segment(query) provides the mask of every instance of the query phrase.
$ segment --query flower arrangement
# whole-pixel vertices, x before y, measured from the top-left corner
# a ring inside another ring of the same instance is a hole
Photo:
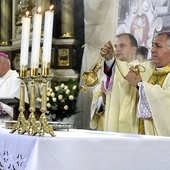
[[[61,120],[66,117],[70,117],[72,115],[76,114],[76,104],[77,98],[79,91],[78,85],[78,81],[74,81],[71,79],[64,83],[60,83],[52,89],[53,88],[47,88],[47,116],[49,116],[52,121]],[[37,98],[36,101],[41,102],[41,98]]]

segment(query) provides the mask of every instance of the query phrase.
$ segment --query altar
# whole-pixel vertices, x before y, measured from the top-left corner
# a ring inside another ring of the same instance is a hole
[[[51,137],[48,133],[44,137],[34,136],[28,136],[27,134],[19,135],[17,133],[11,134],[9,130],[1,126],[0,131],[0,169],[29,170],[81,170],[145,170],[170,170],[170,138],[168,137],[147,136],[128,134],[108,132],[102,132],[87,130],[70,129],[70,130],[55,131],[56,137]]]

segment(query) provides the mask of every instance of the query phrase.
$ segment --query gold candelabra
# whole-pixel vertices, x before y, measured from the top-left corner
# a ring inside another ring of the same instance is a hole
[[[43,78],[42,99],[41,108],[41,112],[42,112],[38,122],[36,121],[35,114],[34,114],[36,110],[35,105],[35,80],[38,76],[38,68],[31,68],[30,75],[31,76],[27,77],[27,69],[24,68],[26,67],[19,67],[23,69],[20,70],[20,78],[22,79],[20,93],[20,99],[19,110],[20,112],[17,121],[13,126],[11,132],[12,133],[13,133],[18,130],[18,134],[22,134],[27,133],[32,136],[36,135],[38,133],[40,137],[43,137],[45,133],[49,133],[50,135],[54,137],[55,136],[53,128],[49,125],[45,114],[47,110],[46,106],[47,104],[47,78],[50,77],[50,64],[42,64],[42,70],[41,77]],[[30,98],[30,109],[29,107],[30,114],[27,121],[24,115],[25,107],[25,84],[24,80],[26,80],[31,81]]]

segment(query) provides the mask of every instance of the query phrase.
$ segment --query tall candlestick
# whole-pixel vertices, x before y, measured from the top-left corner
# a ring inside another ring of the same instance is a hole
[[[26,14],[27,15],[23,17],[22,20],[22,28],[21,43],[21,47],[20,62],[20,66],[27,66],[28,64],[28,58],[29,46],[29,42],[30,26],[30,20],[29,13],[27,10]]]
[[[45,18],[44,33],[43,48],[43,52],[42,63],[50,63],[51,61],[51,52],[52,38],[53,22],[54,15],[54,11],[51,9],[49,9],[49,10],[45,12]]]
[[[37,68],[39,67],[39,63],[40,49],[40,44],[41,32],[42,18],[42,14],[40,12],[40,8],[39,8],[37,13],[35,14],[34,15],[33,30],[32,46],[31,61],[31,68]]]

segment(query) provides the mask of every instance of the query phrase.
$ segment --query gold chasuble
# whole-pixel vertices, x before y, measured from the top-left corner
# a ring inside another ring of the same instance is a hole
[[[158,71],[154,70],[153,73],[154,74],[150,77],[149,82],[150,83],[154,85],[157,84],[161,86],[162,87],[164,81],[167,75],[170,71],[170,65],[169,65],[164,68],[162,69],[164,70]]]
[[[167,75],[170,71],[170,67],[169,65],[165,67],[160,71],[156,71],[158,70],[154,69],[153,74],[150,78],[148,82],[154,85],[156,84],[160,85],[161,88],[162,86],[162,85]],[[138,133],[141,134],[145,134],[144,120],[143,118],[139,118],[139,126]]]
[[[169,113],[170,105],[168,104],[170,101],[170,73],[169,75],[170,70],[170,66],[169,65],[160,70],[156,71],[155,67],[151,69],[153,69],[153,73],[152,74],[148,80],[149,83],[147,83],[147,79],[144,79],[146,78],[142,76],[142,78],[144,81],[143,86],[144,84],[144,90],[146,95],[147,101],[149,105],[152,115],[152,119],[144,119],[145,130],[145,134],[150,135],[169,136],[170,136],[170,127],[169,123],[170,117],[170,111]],[[147,70],[151,68],[146,68]],[[146,73],[142,74],[145,75],[146,75]]]
[[[118,68],[117,66],[115,70],[113,82],[112,91],[107,91],[107,95],[106,102],[106,107],[105,112],[103,116],[103,130],[108,131],[128,133],[134,133],[138,134],[138,129],[139,121],[136,115],[137,111],[138,97],[138,91],[135,87],[130,85],[127,80],[126,81],[122,75],[126,76],[132,64],[133,65],[140,64],[136,62],[128,64],[128,63],[117,60]],[[170,66],[165,67],[162,71],[156,71],[150,60],[144,63],[139,63],[146,68],[146,71],[140,73],[143,81],[143,85],[148,104],[149,104],[150,110],[152,114],[152,119],[144,119],[145,133],[147,135],[151,135],[170,136],[170,74],[168,74],[170,71]],[[98,125],[101,120],[101,116],[99,117],[95,121]],[[93,111],[92,120],[93,120],[95,114]]]
[[[138,129],[136,113],[137,112],[138,92],[136,88],[136,87],[130,85],[128,81],[123,77],[127,75],[127,74],[131,65],[135,65],[140,63],[138,61],[134,61],[134,62],[129,64],[126,62],[122,62],[119,60],[117,60],[116,64],[116,68],[115,70],[112,91],[107,91],[106,100],[106,108],[103,121],[103,130],[106,131],[110,131],[128,133],[138,133]]]

